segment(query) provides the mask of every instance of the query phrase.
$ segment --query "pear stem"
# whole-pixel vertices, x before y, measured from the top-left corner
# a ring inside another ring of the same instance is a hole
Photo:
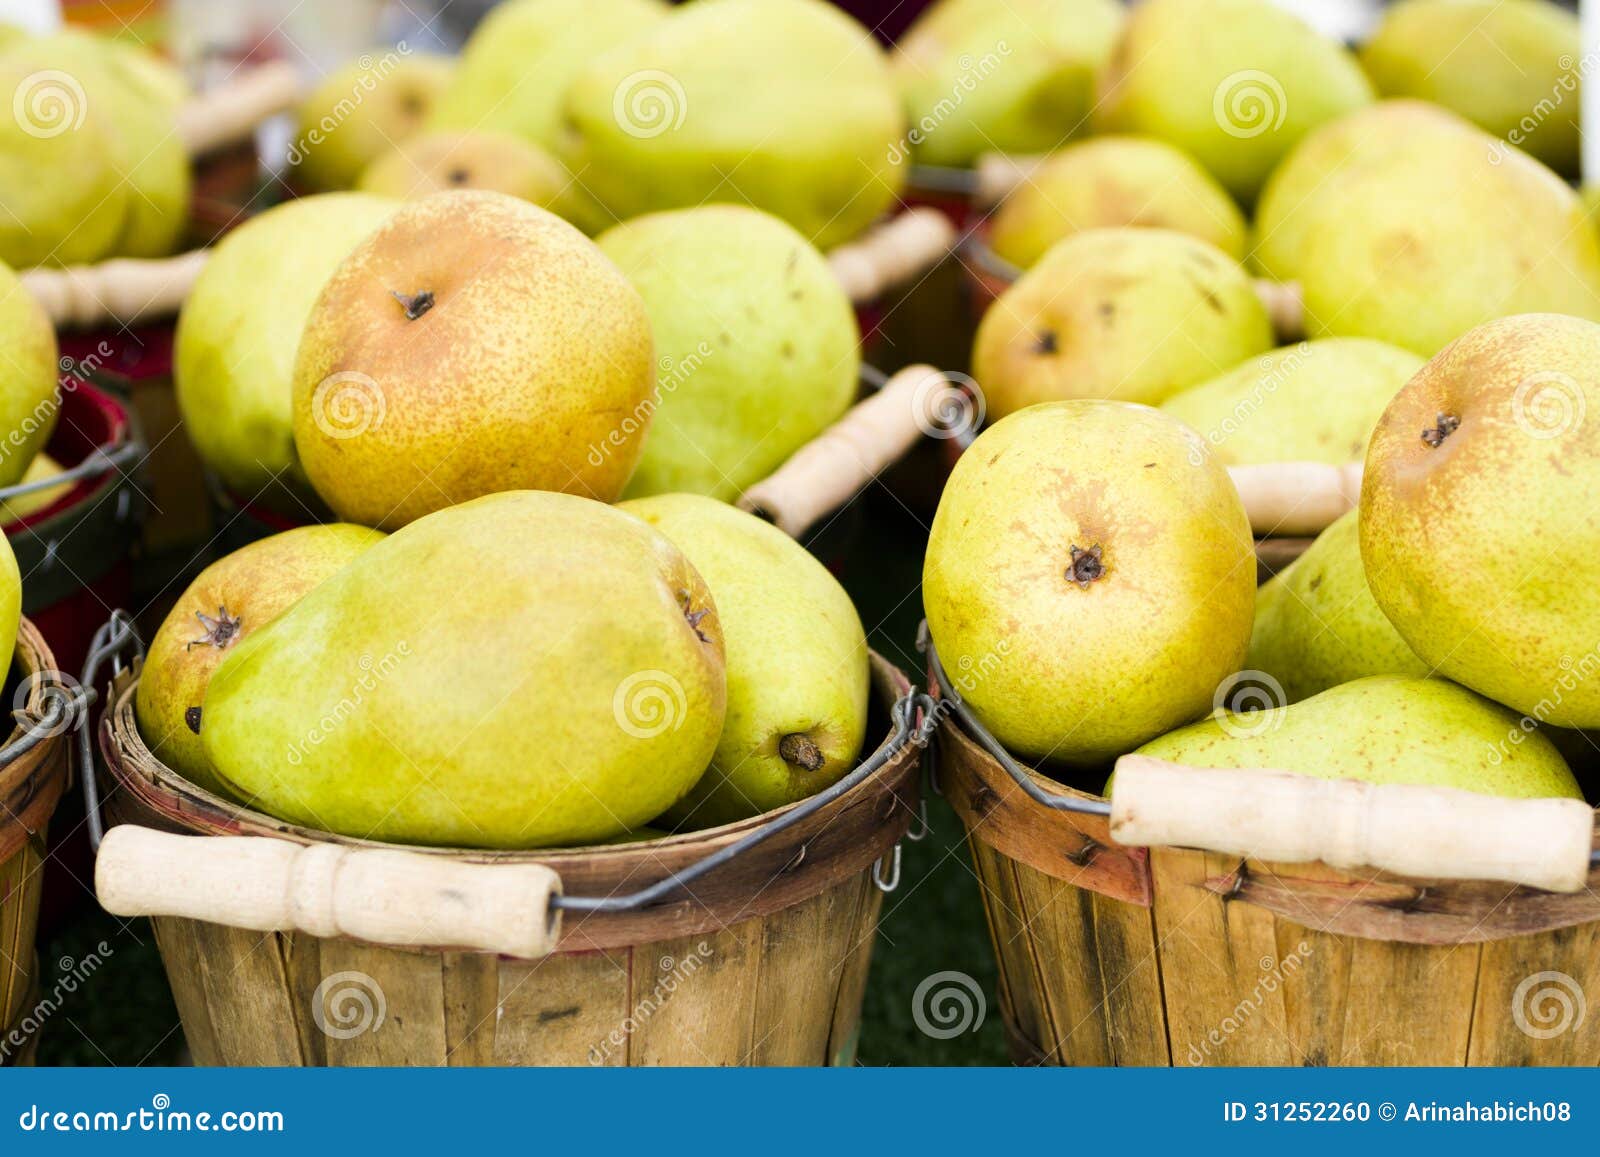
[[[222,649],[227,648],[237,637],[242,626],[242,618],[230,615],[224,606],[219,605],[217,617],[213,618],[201,612],[196,612],[196,617],[207,632],[201,638],[188,641],[185,645],[186,651],[197,645],[209,645]]]
[[[825,762],[824,756],[816,744],[804,734],[792,733],[783,736],[779,743],[779,754],[788,764],[814,772],[821,769]]]

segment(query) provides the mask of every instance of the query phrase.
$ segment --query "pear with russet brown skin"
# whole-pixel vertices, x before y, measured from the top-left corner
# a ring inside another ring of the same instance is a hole
[[[1255,548],[1242,502],[1226,471],[1194,431],[1149,407],[1097,400],[1075,400],[1035,406],[995,423],[962,455],[949,479],[933,523],[923,573],[923,600],[931,635],[955,689],[1003,744],[1020,756],[1078,766],[1097,766],[1211,710],[1219,686],[1240,667],[1248,646],[1255,595]]]
[[[213,773],[200,739],[205,695],[213,674],[235,646],[269,623],[384,537],[381,532],[346,523],[296,528],[247,545],[207,567],[180,596],[153,639],[145,657],[135,700],[135,712],[142,738],[156,756],[193,783],[221,795],[231,794]]]
[[[1400,391],[1377,425],[1366,457],[1359,516],[1361,552],[1372,594],[1398,632],[1425,663],[1443,675],[1542,723],[1572,728],[1600,728],[1600,508],[1589,497],[1600,492],[1600,325],[1573,317],[1547,314],[1513,316],[1475,328],[1442,351]]]
[[[317,492],[341,518],[390,530],[444,507],[502,490],[559,490],[611,502],[620,494],[641,454],[656,374],[650,318],[638,292],[589,239],[552,213],[512,197],[488,191],[455,191],[405,205],[352,251],[325,286],[305,325],[294,372],[294,436],[300,461]]]

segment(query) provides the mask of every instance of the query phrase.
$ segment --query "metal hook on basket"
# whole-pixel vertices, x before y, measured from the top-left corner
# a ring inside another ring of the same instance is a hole
[[[919,801],[914,824],[908,829],[903,838],[912,842],[919,842],[926,838],[931,832],[931,826],[928,818],[926,798]]]
[[[97,682],[106,663],[111,662],[113,677],[124,672],[124,655],[135,657],[143,653],[143,645],[130,616],[120,609],[113,611],[108,621],[97,630],[84,666],[78,690],[83,710],[74,725],[77,758],[91,848],[98,851],[104,832],[100,793],[95,771],[92,737],[92,705],[99,700]]]
[[[902,845],[897,841],[890,854],[891,864],[889,877],[886,881],[882,876],[883,858],[874,862],[872,870],[872,879],[875,886],[883,893],[890,894],[897,890],[901,878],[902,856]]]

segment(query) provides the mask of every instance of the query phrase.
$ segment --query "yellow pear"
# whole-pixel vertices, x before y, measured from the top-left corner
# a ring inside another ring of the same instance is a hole
[[[538,146],[504,132],[458,132],[424,131],[373,162],[359,177],[358,190],[408,201],[455,189],[478,189],[503,193],[551,210],[589,232],[597,223],[583,215],[588,210],[579,188],[558,162]]]
[[[71,482],[62,484],[0,502],[0,526],[21,521],[40,511],[44,510],[58,501],[73,489]],[[59,475],[65,471],[60,463],[42,451],[32,460],[19,483],[28,483],[42,481]]]
[[[423,54],[386,54],[377,60],[367,55],[328,74],[303,101],[297,113],[296,135],[288,155],[298,183],[313,193],[352,189],[365,167],[420,131],[451,75],[451,61]]]
[[[58,347],[54,328],[44,311],[9,268],[0,263],[0,486],[11,486],[22,479],[31,462],[49,440],[57,419]]]

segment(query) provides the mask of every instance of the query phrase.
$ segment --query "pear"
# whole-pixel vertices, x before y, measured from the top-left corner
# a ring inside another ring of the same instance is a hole
[[[31,462],[49,440],[57,418],[58,348],[54,329],[47,315],[11,270],[0,263],[0,354],[0,486],[11,486],[22,479]]]
[[[1214,453],[1227,464],[1309,461],[1339,465],[1363,459],[1371,430],[1394,395],[1425,362],[1412,352],[1365,338],[1328,338],[1287,347],[1250,359],[1217,378],[1179,392],[1162,404],[1161,409],[1205,435]]]
[[[1038,153],[1049,151],[1087,127],[1095,77],[1110,56],[1122,24],[1122,7],[1113,0],[1012,0],[1000,5],[988,0],[939,0],[928,7],[899,39],[890,62],[911,122],[914,155],[921,164],[966,167],[985,152]]]
[[[1166,229],[1091,229],[1063,239],[992,304],[978,326],[971,362],[990,416],[1002,416],[1043,401],[1073,398],[1106,398],[1153,404],[1274,347],[1273,325],[1247,273],[1227,255],[1198,239]]]
[[[1263,195],[1257,215],[1258,257],[1272,275],[1300,282],[1308,333],[1374,337],[1429,357],[1475,325],[1518,312],[1558,312],[1600,320],[1600,246],[1576,193],[1537,161],[1450,114],[1403,103],[1374,105],[1311,136],[1288,158]]]
[[[710,588],[721,622],[726,653],[727,708],[723,729],[708,770],[687,796],[665,814],[674,827],[704,828],[733,822],[796,802],[830,786],[853,768],[865,735],[870,676],[866,635],[850,598],[827,568],[784,532],[758,518],[710,498],[685,494],[665,494],[623,503],[620,507],[655,527],[682,551]]]
[[[824,259],[799,232],[774,216],[742,206],[715,205],[648,215],[613,228],[598,239],[599,248],[618,265],[643,297],[654,333],[660,369],[652,408],[658,416],[625,496],[634,497],[677,491],[711,495],[730,502],[843,414],[857,394],[860,338],[853,307]]]
[[[1189,152],[1239,200],[1251,203],[1271,170],[1300,139],[1320,125],[1373,100],[1372,90],[1352,55],[1270,0],[1146,0],[1133,8],[1114,55],[1099,79],[1095,130],[1157,136]]]
[[[296,136],[288,152],[297,183],[313,193],[351,189],[367,166],[418,132],[428,119],[434,104],[450,79],[452,64],[448,59],[417,53],[398,56],[391,53],[375,61],[367,55],[328,74],[306,97],[297,112]]]
[[[1427,676],[1432,669],[1415,654],[1390,624],[1371,594],[1361,560],[1357,511],[1352,510],[1326,528],[1302,555],[1258,590],[1253,632],[1245,667],[1269,675],[1282,689],[1285,703],[1294,703],[1338,685],[1371,675],[1393,674]]]
[[[1149,138],[1108,136],[1070,145],[1046,159],[1001,205],[992,220],[990,244],[997,255],[1020,269],[1029,268],[1060,239],[1086,229],[1121,226],[1155,227],[1180,231],[1207,241],[1237,261],[1243,259],[1248,233],[1244,218],[1231,196],[1189,156],[1171,145]]]
[[[390,529],[448,505],[504,489],[562,489],[610,501],[618,496],[636,464],[650,415],[649,390],[654,368],[649,317],[637,291],[585,236],[555,215],[511,197],[488,191],[445,192],[403,207],[344,260],[313,307],[298,351],[294,377],[294,429],[297,452],[316,491],[342,519]]]
[[[644,825],[688,792],[710,762],[725,720],[724,654],[719,616],[701,577],[669,541],[637,518],[588,499],[547,492],[499,493],[419,519],[369,550],[231,653],[216,672],[206,696],[202,741],[220,777],[255,805],[283,819],[357,837],[445,846],[508,848],[593,843]]]
[[[1473,330],[1436,356],[1395,398],[1376,427],[1367,456],[1360,505],[1361,550],[1373,596],[1403,638],[1436,671],[1541,722],[1572,728],[1600,728],[1600,561],[1593,546],[1600,540],[1600,511],[1586,498],[1600,483],[1600,325],[1556,314],[1504,318]]]
[[[146,653],[135,698],[135,714],[143,740],[158,758],[190,781],[216,794],[230,794],[213,774],[200,738],[207,689],[218,667],[244,639],[263,628],[384,537],[380,532],[347,524],[303,526],[251,543],[208,566],[183,592],[159,628]]]
[[[295,454],[292,399],[295,350],[314,302],[342,259],[396,210],[399,203],[365,194],[338,193],[304,197],[272,208],[232,230],[218,243],[183,304],[177,325],[174,350],[175,390],[185,429],[203,461],[234,491],[249,501],[264,493],[280,498],[312,491]]]
[[[1249,641],[1255,594],[1253,539],[1243,505],[1223,466],[1208,454],[1200,437],[1155,409],[1117,402],[1074,400],[1036,406],[1001,420],[984,432],[956,463],[934,518],[923,573],[923,601],[932,638],[956,691],[1008,749],[1024,757],[1076,765],[1097,765],[1211,709],[1218,687],[1240,666]]]
[[[558,161],[536,145],[504,132],[466,132],[424,131],[373,162],[361,175],[356,187],[362,191],[398,199],[414,200],[451,189],[482,189],[504,193],[543,207],[573,220],[567,204],[571,179]]]
[[[546,149],[556,149],[563,129],[562,102],[569,84],[590,59],[648,29],[669,10],[661,0],[510,0],[494,7],[476,28],[461,53],[455,73],[433,106],[427,126],[435,130],[505,131]]]
[[[74,489],[71,483],[62,484],[9,499],[0,501],[0,525],[9,525],[23,520],[50,507]],[[62,474],[65,468],[48,454],[42,452],[35,456],[19,482],[31,483],[48,479]]]
[[[783,218],[819,248],[827,249],[858,234],[895,203],[907,169],[895,157],[903,129],[903,112],[883,52],[863,26],[822,0],[700,0],[679,8],[635,38],[591,60],[574,81],[566,97],[562,155],[570,170],[620,220],[653,211],[697,206],[709,200],[745,202]]]
[[[1208,719],[1166,734],[1138,749],[1138,754],[1196,767],[1280,770],[1323,779],[1349,779],[1372,783],[1445,787],[1510,798],[1583,797],[1569,768],[1545,735],[1522,732],[1512,712],[1444,679],[1380,674],[1339,685],[1296,704],[1243,713],[1219,711]]]
[[[1583,50],[1577,15],[1544,0],[1402,0],[1386,9],[1383,20],[1360,51],[1360,62],[1381,95],[1421,98],[1452,109],[1495,136],[1510,140],[1563,175],[1577,175],[1579,156],[1579,82]]]
[[[22,581],[15,555],[9,541],[4,535],[0,535],[0,671],[8,675],[13,662],[16,646],[16,638],[21,621]]]

